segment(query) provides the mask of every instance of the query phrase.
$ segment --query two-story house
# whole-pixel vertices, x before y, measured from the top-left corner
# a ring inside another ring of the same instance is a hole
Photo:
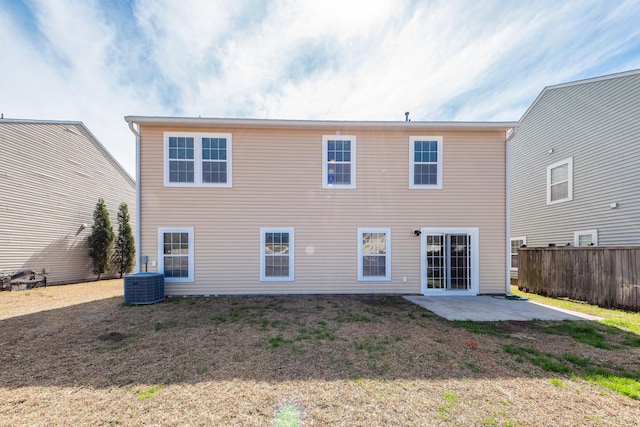
[[[521,125],[510,143],[511,209],[510,240],[513,277],[517,274],[518,249],[521,245],[536,246],[640,245],[640,151],[637,144],[640,139],[640,70],[610,75],[546,87],[539,95],[520,120]]]
[[[147,259],[147,271],[159,271],[165,274],[167,295],[370,293],[465,295],[505,292],[507,277],[507,134],[518,123],[313,121],[151,117],[129,116],[125,118],[137,139],[138,254]]]
[[[117,214],[120,203],[126,202],[133,217],[135,210],[135,182],[82,122],[74,121],[32,120],[1,118],[0,123],[0,144],[2,163],[0,174],[0,271],[9,272],[28,270],[46,272],[48,284],[70,283],[96,279],[88,253],[87,239],[91,232],[94,210],[99,198],[104,198],[114,228],[117,233]],[[114,265],[102,278],[120,277]]]

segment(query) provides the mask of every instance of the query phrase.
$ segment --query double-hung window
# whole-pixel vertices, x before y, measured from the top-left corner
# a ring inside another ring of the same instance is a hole
[[[232,135],[227,133],[201,133],[183,132],[179,133],[165,132],[164,141],[165,174],[164,179],[165,186],[194,186],[227,187],[232,187]]]
[[[518,267],[518,262],[519,258],[518,256],[519,252],[519,248],[526,244],[526,237],[514,237],[510,239],[510,269],[516,271],[517,271]]]
[[[159,272],[164,273],[166,282],[194,282],[194,229],[192,228],[160,228],[158,231],[159,253]]]
[[[260,281],[294,281],[294,228],[261,228],[261,233],[260,242],[261,246],[260,271]]]
[[[572,200],[573,196],[573,158],[570,158],[551,165],[547,167],[547,204],[553,204]]]
[[[356,188],[356,137],[340,135],[331,136],[325,135],[323,138],[323,159],[322,188],[339,188],[352,189]]]
[[[440,136],[412,136],[410,139],[410,153],[409,188],[414,189],[442,189],[443,162],[443,138]]]
[[[194,171],[195,167],[194,154],[194,137],[173,136],[168,138],[168,162],[169,182],[174,183],[194,183]]]
[[[358,228],[358,281],[391,281],[391,232],[389,228]]]
[[[208,183],[223,184],[227,183],[227,167],[228,163],[227,150],[227,143],[228,139],[225,137],[202,137],[202,183]]]

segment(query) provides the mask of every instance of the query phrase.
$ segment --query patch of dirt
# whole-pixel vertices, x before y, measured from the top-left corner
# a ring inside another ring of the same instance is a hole
[[[524,328],[535,330],[541,330],[545,327],[544,326],[541,322],[512,320],[507,322],[511,325],[517,330]]]
[[[125,335],[121,333],[117,332],[109,332],[111,333],[99,335],[98,338],[99,339],[103,341],[107,341],[118,342],[122,341],[125,339]]]
[[[500,322],[507,336],[472,333],[396,296],[297,296],[225,298],[172,298],[162,303],[138,306],[123,305],[121,280],[115,285],[105,282],[37,289],[14,300],[11,293],[1,293],[0,348],[0,425],[183,425],[187,413],[189,425],[275,425],[275,416],[285,405],[294,403],[306,425],[414,425],[598,425],[613,426],[637,424],[640,402],[568,373],[548,372],[524,359],[505,351],[505,347],[556,355],[570,354],[606,366],[623,366],[630,371],[640,371],[640,349],[627,346],[608,351],[579,343],[567,336],[546,334],[536,322]]]
[[[394,296],[360,296],[356,298],[362,303],[368,305],[374,306],[393,307],[400,305],[405,305],[407,302],[403,299],[398,300],[398,298]]]

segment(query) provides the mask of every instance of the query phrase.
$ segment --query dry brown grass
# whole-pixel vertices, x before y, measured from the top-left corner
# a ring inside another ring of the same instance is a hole
[[[640,416],[640,402],[568,373],[552,373],[504,351],[505,346],[530,349],[549,355],[573,354],[600,366],[625,366],[628,371],[640,372],[640,348],[622,345],[628,332],[606,338],[620,347],[609,351],[580,343],[567,336],[545,334],[543,322],[503,322],[488,329],[495,335],[475,332],[434,316],[429,312],[398,297],[346,296],[314,296],[179,299],[148,306],[127,306],[122,303],[122,281],[108,281],[0,294],[0,425],[224,425],[273,426],[283,420],[277,417],[282,407],[297,408],[303,425],[536,425],[636,425]]]
[[[0,320],[12,317],[41,312],[47,310],[62,308],[77,304],[123,295],[123,280],[105,280],[97,282],[91,282],[62,286],[41,287],[25,291],[0,292]]]

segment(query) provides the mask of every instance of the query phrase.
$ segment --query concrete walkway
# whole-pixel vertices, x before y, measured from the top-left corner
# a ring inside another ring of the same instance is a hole
[[[503,297],[481,296],[405,296],[406,299],[423,307],[441,317],[451,320],[468,320],[477,321],[536,320],[600,320],[600,317],[595,316],[529,301],[509,300]]]

